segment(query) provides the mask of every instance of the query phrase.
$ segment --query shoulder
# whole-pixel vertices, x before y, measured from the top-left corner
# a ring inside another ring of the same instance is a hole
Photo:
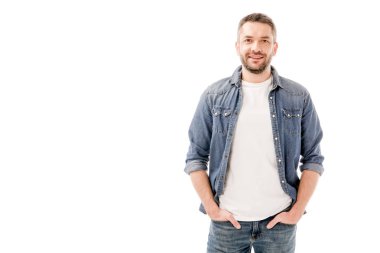
[[[307,89],[307,88],[299,83],[287,78],[280,76],[279,77],[280,86],[287,92],[293,95],[304,96],[310,95]]]
[[[213,83],[207,87],[206,92],[206,93],[210,95],[217,94],[221,94],[225,93],[229,90],[230,90],[232,85],[231,82],[231,77],[225,77],[227,78],[223,78]]]
[[[207,87],[206,92],[207,94],[212,95],[220,95],[225,93],[231,90],[235,85],[241,81],[241,72],[242,67],[238,66],[234,71],[232,75],[228,77],[223,78],[213,83]]]

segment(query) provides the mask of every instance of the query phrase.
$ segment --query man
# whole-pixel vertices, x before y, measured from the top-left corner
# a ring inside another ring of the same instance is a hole
[[[202,202],[200,210],[208,215],[211,219],[208,243],[208,252],[251,252],[252,246],[256,253],[269,252],[295,252],[295,243],[296,225],[305,211],[306,206],[316,186],[319,177],[323,172],[323,157],[320,151],[320,144],[322,133],[318,117],[308,91],[300,84],[280,76],[270,64],[272,57],[277,53],[276,28],[270,17],[260,13],[253,13],[243,18],[239,23],[236,50],[241,59],[242,66],[238,67],[232,76],[221,80],[209,86],[202,95],[189,129],[190,147],[187,155],[185,171],[190,174],[193,185]],[[300,180],[297,174],[299,160],[302,174]]]

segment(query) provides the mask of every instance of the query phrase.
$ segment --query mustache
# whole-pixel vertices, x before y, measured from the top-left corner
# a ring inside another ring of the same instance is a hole
[[[259,53],[254,53],[252,54],[253,53],[246,55],[250,57],[257,56],[265,56],[265,54]]]

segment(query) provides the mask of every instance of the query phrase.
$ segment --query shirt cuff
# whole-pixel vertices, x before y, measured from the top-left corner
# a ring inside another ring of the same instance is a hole
[[[301,172],[305,170],[311,170],[316,172],[320,175],[322,175],[324,171],[324,169],[322,165],[317,163],[304,163],[304,164],[300,166],[300,168]]]
[[[207,172],[207,165],[205,163],[195,160],[187,163],[184,170],[187,174],[191,174],[189,173],[200,170],[206,170]]]

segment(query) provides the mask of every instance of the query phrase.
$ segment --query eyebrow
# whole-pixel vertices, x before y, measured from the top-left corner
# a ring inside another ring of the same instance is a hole
[[[263,36],[259,38],[263,39],[270,39],[270,37],[268,36]],[[254,38],[254,37],[249,35],[245,35],[244,38]]]

